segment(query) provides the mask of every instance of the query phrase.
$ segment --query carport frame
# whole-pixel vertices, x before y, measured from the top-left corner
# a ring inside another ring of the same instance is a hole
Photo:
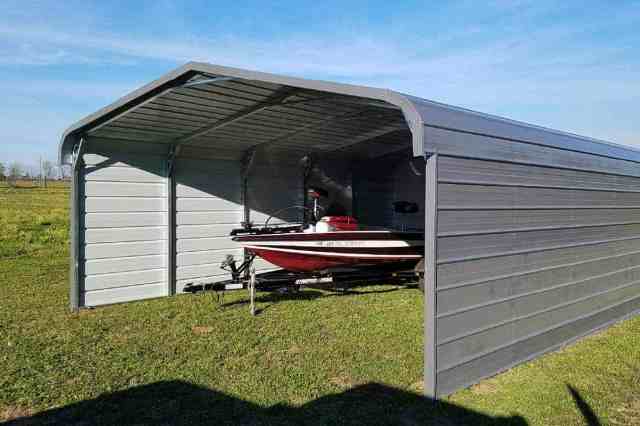
[[[103,108],[79,121],[67,129],[62,135],[58,150],[60,164],[73,164],[74,174],[74,186],[79,185],[79,177],[76,172],[76,160],[72,152],[82,146],[82,137],[85,132],[101,128],[119,117],[148,103],[160,96],[176,88],[193,86],[212,82],[236,79],[262,81],[300,89],[308,89],[327,92],[337,95],[353,96],[386,102],[401,109],[412,135],[412,147],[414,156],[423,156],[423,124],[422,119],[415,106],[406,96],[390,90],[281,76],[272,74],[195,62],[190,62],[181,67],[127,95],[107,107]],[[175,183],[173,175],[173,161],[179,154],[181,144],[194,135],[189,135],[170,142],[167,157],[167,181],[169,238],[168,259],[168,295],[175,295],[175,265],[176,257],[174,221],[175,213]],[[78,238],[79,234],[77,216],[79,209],[78,195],[72,189],[72,230],[71,241],[70,308],[74,311],[79,309],[80,303],[78,254],[80,250]],[[295,92],[281,94],[271,101],[247,110],[221,121],[213,123],[207,132],[273,105],[280,103]],[[192,81],[193,77],[214,75],[218,77]]]
[[[425,265],[436,265],[438,250],[438,159],[443,156],[491,161],[497,160],[492,156],[474,152],[472,148],[466,151],[460,146],[448,146],[447,141],[439,140],[438,132],[451,132],[469,139],[485,139],[518,144],[523,150],[550,149],[578,156],[587,154],[596,159],[610,159],[640,164],[640,151],[623,146],[476,112],[381,89],[288,77],[195,62],[191,62],[79,121],[64,132],[59,146],[60,164],[73,164],[74,173],[72,190],[70,302],[72,310],[77,310],[80,304],[79,280],[80,266],[78,261],[79,239],[80,176],[78,169],[82,161],[83,140],[86,132],[100,127],[174,89],[217,79],[253,80],[290,87],[357,97],[390,104],[400,108],[411,133],[411,144],[413,157],[425,157]],[[437,364],[436,305],[437,269],[427,267],[425,273],[425,310],[424,321],[425,343],[425,393],[431,397],[439,396],[436,369]],[[168,145],[166,173],[167,182],[169,226],[168,279],[168,294],[175,294],[175,264],[176,256],[174,223],[175,211],[175,184],[172,167],[173,160],[180,152],[180,140]],[[518,163],[539,167],[548,167],[566,170],[587,170],[560,164],[553,158],[546,158],[542,161],[532,160]],[[514,159],[496,158],[500,161],[516,164]],[[205,79],[193,81],[198,75]],[[431,135],[425,142],[425,134]]]

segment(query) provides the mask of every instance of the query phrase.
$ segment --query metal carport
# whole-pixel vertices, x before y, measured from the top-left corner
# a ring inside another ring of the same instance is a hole
[[[301,157],[314,156],[320,174],[339,188],[350,188],[353,208],[384,225],[394,222],[386,212],[378,213],[391,190],[386,180],[398,180],[396,187],[419,188],[424,212],[426,277],[425,284],[425,393],[442,396],[639,311],[640,301],[640,152],[629,148],[457,108],[386,90],[301,79],[191,62],[71,126],[61,138],[60,162],[73,165],[71,264],[71,308],[177,294],[186,281],[215,278],[214,258],[235,250],[224,236],[230,226],[259,219],[303,197],[305,178],[299,167]],[[397,159],[405,151],[408,157],[425,157],[426,166],[417,183],[401,171],[392,177],[365,165]],[[286,187],[288,196],[270,196],[268,188]]]

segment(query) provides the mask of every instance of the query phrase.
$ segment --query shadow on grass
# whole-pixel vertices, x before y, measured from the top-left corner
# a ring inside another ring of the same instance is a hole
[[[378,294],[394,292],[404,288],[402,287],[380,290],[355,291],[348,288],[339,290],[335,289],[325,288],[324,290],[333,291],[329,293],[312,289],[312,287],[308,287],[302,291],[292,291],[282,292],[274,291],[258,295],[255,299],[256,303],[269,303],[273,304],[284,301],[293,300],[312,300],[320,298],[355,296],[371,294]],[[240,299],[232,302],[220,303],[220,307],[227,308],[239,305],[247,305],[250,303],[249,299]],[[267,309],[271,304],[259,310],[261,312]]]
[[[600,426],[601,422],[591,407],[583,398],[579,392],[571,385],[567,384],[568,390],[574,400],[576,405],[580,411],[585,421],[588,426]]]
[[[147,424],[151,425],[184,424],[234,424],[320,425],[337,424],[345,425],[368,424],[420,425],[425,424],[450,425],[527,425],[521,416],[493,417],[442,401],[435,401],[412,393],[375,383],[365,384],[337,394],[327,395],[297,407],[282,404],[269,407],[265,407],[216,391],[181,381],[164,381],[103,395],[93,399],[50,410],[28,417],[17,419],[9,423],[14,425],[55,424],[75,425],[84,424]]]

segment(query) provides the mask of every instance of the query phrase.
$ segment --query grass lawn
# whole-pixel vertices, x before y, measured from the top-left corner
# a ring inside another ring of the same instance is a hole
[[[289,297],[261,293],[258,306],[263,313],[251,318],[243,293],[228,294],[220,306],[212,295],[190,295],[112,306],[72,313],[68,312],[68,190],[60,184],[51,184],[48,189],[0,186],[0,421],[14,419],[16,424],[60,423],[65,424],[148,424],[408,424],[477,424],[581,425],[598,420],[604,424],[640,424],[640,318],[631,319],[571,346],[518,367],[433,404],[420,396],[422,369],[422,297],[417,289],[388,286],[365,287],[345,296],[310,289]]]

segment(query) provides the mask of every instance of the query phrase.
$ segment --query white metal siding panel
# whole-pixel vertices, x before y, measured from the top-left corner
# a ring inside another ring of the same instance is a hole
[[[218,242],[204,241],[197,244],[207,244],[211,243],[216,245],[223,244],[222,241],[231,241],[229,235],[232,229],[237,228],[237,226],[233,224],[210,224],[208,225],[181,225],[177,227],[176,233],[178,246],[192,242],[186,240],[193,240],[203,238],[221,240]]]
[[[157,212],[166,211],[166,197],[144,197],[140,196],[136,197],[107,197],[103,196],[99,197],[91,196],[87,196],[85,204],[85,211],[88,213],[104,213],[137,212]]]
[[[167,294],[166,260],[167,254],[167,207],[165,170],[166,156],[161,154],[167,147],[155,145],[141,144],[133,148],[128,145],[114,145],[110,142],[89,140],[88,152],[84,157],[82,200],[82,237],[83,247],[81,251],[83,279],[81,286],[81,300],[86,307],[162,296]]]
[[[443,395],[563,344],[640,309],[640,166],[631,162],[446,130],[426,128],[427,151],[438,151],[437,275],[435,308],[437,393]]]
[[[248,197],[247,201],[251,210],[250,215],[251,221],[256,225],[263,225],[269,216],[275,215],[268,223],[275,224],[295,222],[301,223],[302,211],[298,209],[282,210],[293,205],[302,206],[304,198],[303,189],[303,167],[298,156],[294,156],[280,151],[272,151],[258,150],[255,155],[254,161],[249,174]]]
[[[85,181],[117,182],[156,183],[163,183],[165,178],[159,170],[149,170],[139,169],[136,167],[120,167],[108,165],[104,168],[100,166],[87,166],[85,169]]]
[[[166,253],[166,240],[157,240],[153,241],[102,243],[96,243],[88,244],[85,248],[85,255],[87,259],[100,259],[122,257],[128,257],[161,254]]]
[[[149,269],[141,271],[136,271],[96,275],[88,276],[85,280],[85,290],[97,290],[109,288],[114,288],[127,287],[130,283],[134,282],[139,285],[144,284],[150,284],[164,282],[166,279],[166,271],[163,267],[158,269]]]
[[[125,242],[129,241],[134,242],[165,240],[167,239],[167,231],[166,226],[145,226],[141,227],[104,228],[86,229],[85,234],[85,243],[108,243]]]
[[[242,219],[241,212],[230,210],[217,211],[217,210],[210,209],[206,210],[203,206],[202,210],[196,211],[177,211],[176,225],[207,225],[213,223],[220,225],[229,225],[237,228]],[[219,203],[212,203],[213,205],[217,205]],[[178,207],[179,210],[182,207]]]
[[[165,267],[165,254],[161,255],[151,255],[127,257],[121,257],[102,259],[89,259],[85,261],[85,272],[87,277],[93,275],[145,270],[150,269],[155,269]]]
[[[95,306],[107,304],[119,303],[152,298],[162,297],[167,295],[167,285],[165,281],[160,283],[140,284],[123,287],[113,288],[108,288],[92,291],[88,291],[83,294],[83,306]]]
[[[244,215],[244,210],[241,198],[241,188],[240,161],[214,158],[210,154],[202,159],[179,157],[175,165],[176,195],[176,293],[183,292],[184,286],[190,283],[212,282],[230,278],[229,274],[221,269],[220,265],[227,255],[232,255],[241,262],[244,251],[228,237],[232,229],[241,227]]]
[[[274,215],[269,221],[269,225],[293,223],[302,223],[302,209],[288,209],[292,206],[302,206],[304,202],[303,185],[303,167],[300,161],[300,156],[277,150],[263,150],[257,150],[248,178],[247,202],[250,209],[250,221],[255,225],[263,225],[269,217]],[[257,272],[264,272],[279,268],[261,259],[254,264]]]
[[[85,186],[85,195],[98,197],[103,196],[108,196],[114,194],[118,194],[119,197],[164,197],[166,194],[166,186],[162,183],[146,183],[116,182],[88,181]]]

